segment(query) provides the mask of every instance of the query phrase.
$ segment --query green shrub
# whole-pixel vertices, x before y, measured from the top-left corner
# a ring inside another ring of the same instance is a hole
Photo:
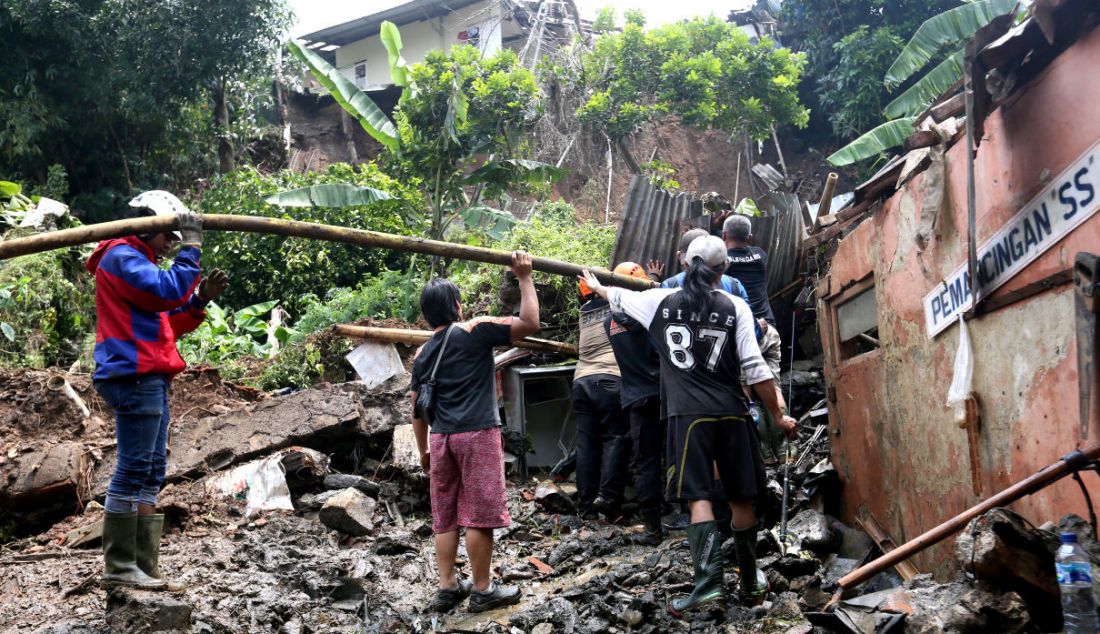
[[[23,366],[40,368],[52,366],[68,366],[85,355],[89,337],[95,334],[94,279],[82,268],[83,254],[78,248],[27,255],[0,263],[0,363],[7,366]]]
[[[293,343],[283,350],[271,361],[265,365],[256,378],[249,380],[246,376],[246,381],[265,391],[279,389],[284,387],[307,388],[321,381],[336,382],[345,382],[355,378],[354,371],[343,357],[353,349],[352,341],[341,337],[319,337]]]
[[[573,206],[560,201],[540,204],[528,219],[519,223],[500,241],[489,246],[505,250],[524,250],[534,255],[571,262],[578,265],[606,267],[609,263],[616,236],[616,225],[602,225],[590,222],[577,223]],[[539,297],[541,317],[548,330],[558,330],[566,340],[575,340],[577,332],[578,288],[576,279],[565,276],[536,272],[534,278]],[[463,301],[468,313],[473,314],[484,311],[498,312],[503,308],[496,300],[496,290],[503,286],[509,269],[500,266],[465,262],[455,266],[452,277],[461,290]]]
[[[218,179],[194,207],[205,213],[233,214],[284,218],[405,235],[421,234],[424,226],[420,220],[423,203],[416,191],[385,175],[372,163],[353,166],[336,163],[321,173],[301,174],[287,170],[266,177],[252,168],[243,168]],[[232,232],[211,232],[204,243],[204,268],[220,267],[228,272],[232,282],[220,301],[225,307],[240,308],[277,298],[295,318],[305,313],[305,296],[321,294],[333,287],[353,287],[366,277],[384,270],[404,270],[410,259],[409,254],[382,249],[370,249],[339,243],[289,238],[275,235]],[[382,201],[371,206],[334,209],[306,208],[281,208],[266,204],[263,197],[277,192],[322,183],[348,183],[381,189],[395,196],[393,200]]]
[[[272,329],[273,340],[268,334],[271,325],[263,318],[275,309],[278,302],[273,300],[244,308],[230,315],[215,302],[210,302],[206,309],[207,317],[198,328],[182,338],[179,343],[180,353],[189,364],[223,364],[248,356],[264,358],[271,355],[276,343],[284,345],[296,331],[284,325]]]
[[[413,323],[420,317],[419,294],[423,284],[423,276],[418,273],[416,267],[410,267],[408,272],[385,271],[374,277],[367,278],[355,288],[332,288],[326,294],[324,300],[311,295],[304,299],[305,313],[295,326],[301,337],[319,331],[336,324],[348,323],[366,319],[383,319],[394,318]]]

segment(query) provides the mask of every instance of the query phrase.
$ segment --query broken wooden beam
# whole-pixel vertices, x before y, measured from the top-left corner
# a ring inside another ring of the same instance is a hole
[[[349,325],[335,325],[332,330],[337,334],[348,337],[367,339],[381,342],[420,345],[426,342],[432,335],[434,331],[393,328],[370,327]],[[571,344],[531,337],[526,337],[521,340],[513,343],[514,347],[545,352],[553,352],[576,357],[578,353],[577,347]]]
[[[856,523],[869,535],[883,553],[889,553],[897,548],[896,543],[871,514],[865,509],[861,507],[859,515],[856,519]],[[908,560],[904,559],[896,563],[894,567],[903,580],[909,580],[920,574],[918,569]]]
[[[1100,444],[1095,444],[1085,449],[1072,452],[1033,475],[959,514],[843,577],[838,582],[839,588],[838,593],[862,583],[881,571],[940,542],[961,530],[974,518],[996,507],[1005,506],[1025,496],[1038,491],[1100,458]]]
[[[835,172],[830,172],[823,187],[822,194],[820,199],[815,222],[813,227],[810,233],[816,233],[822,225],[824,218],[830,215],[833,195],[838,176]]]
[[[277,218],[215,214],[205,214],[203,218],[203,230],[261,233],[345,243],[364,247],[379,248],[509,266],[511,262],[511,252],[429,239]],[[112,221],[0,241],[0,260],[118,237],[178,230],[178,219],[171,216],[155,216]],[[536,270],[571,277],[579,276],[587,268],[602,282],[626,288],[642,290],[655,287],[657,283],[630,276],[615,274],[605,268],[584,266],[532,255],[532,266]]]

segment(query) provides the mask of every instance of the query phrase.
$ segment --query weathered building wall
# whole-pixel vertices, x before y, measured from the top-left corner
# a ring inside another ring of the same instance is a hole
[[[864,506],[901,544],[996,492],[1030,475],[1079,446],[1079,417],[1072,285],[1062,285],[967,322],[976,356],[974,387],[981,401],[982,423],[980,438],[982,497],[972,493],[967,433],[955,425],[953,412],[945,404],[960,332],[956,324],[932,339],[926,334],[922,299],[966,258],[966,143],[959,142],[947,152],[945,205],[935,235],[922,253],[915,242],[926,173],[915,178],[839,244],[829,273],[819,288],[822,341],[826,343],[826,374],[836,396],[830,404],[834,462],[844,483],[844,515],[851,521]],[[987,239],[1064,169],[1100,139],[1100,117],[1096,116],[1100,84],[1093,79],[1100,60],[1100,30],[1095,30],[1056,59],[1031,86],[1024,88],[988,118],[976,161],[978,243]],[[842,360],[833,335],[835,305],[872,279],[877,303],[879,349]],[[991,300],[1071,267],[1077,251],[1100,252],[1100,215],[1094,215],[991,295]],[[1037,524],[1072,512],[1085,514],[1084,500],[1074,481],[1067,479],[1015,504],[1013,508]],[[920,570],[948,574],[954,566],[949,541],[914,558]],[[1100,496],[1100,484],[1095,477],[1084,478],[1094,497]],[[1100,440],[1100,427],[1093,421],[1088,443]]]

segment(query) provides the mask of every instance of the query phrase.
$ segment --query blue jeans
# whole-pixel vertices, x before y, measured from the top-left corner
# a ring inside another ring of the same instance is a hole
[[[105,508],[108,512],[135,512],[138,504],[155,505],[157,496],[165,481],[167,446],[169,424],[168,379],[165,375],[155,374],[108,381],[96,381],[95,386],[99,394],[116,411],[115,430],[117,442],[117,464],[107,492]]]

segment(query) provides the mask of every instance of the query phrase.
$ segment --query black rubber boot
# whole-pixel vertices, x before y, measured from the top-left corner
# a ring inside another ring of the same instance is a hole
[[[741,602],[748,606],[759,605],[764,599],[769,587],[765,577],[759,574],[756,557],[756,547],[758,524],[754,522],[752,526],[741,529],[733,528],[733,535],[739,571],[739,585],[738,596]]]
[[[724,598],[723,575],[723,561],[717,521],[708,521],[689,525],[687,534],[690,546],[695,576],[695,585],[693,590],[688,596],[675,599],[669,603],[668,610],[673,616],[680,617],[686,611],[714,601],[720,601]]]
[[[138,516],[136,512],[130,513],[115,513],[107,512],[104,514],[102,535],[104,559],[104,572],[100,579],[103,584],[127,586],[150,590],[164,590],[167,585],[165,581],[151,577],[141,570],[136,561],[137,533]]]
[[[165,589],[170,592],[180,592],[186,589],[185,585],[179,582],[164,579],[159,569],[159,555],[160,541],[163,530],[164,514],[154,514],[152,515],[139,515],[137,520],[136,547],[135,557],[138,567],[151,578],[165,581],[166,585]]]

